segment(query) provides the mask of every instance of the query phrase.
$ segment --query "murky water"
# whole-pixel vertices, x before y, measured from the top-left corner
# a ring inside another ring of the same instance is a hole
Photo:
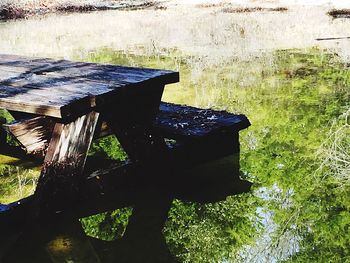
[[[213,198],[212,184],[192,185],[193,196],[142,193],[134,208],[125,207],[109,212],[67,222],[33,225],[24,231],[16,243],[8,242],[6,262],[247,262],[350,262],[350,193],[349,174],[350,150],[349,131],[350,71],[348,63],[350,40],[316,41],[315,38],[342,36],[350,35],[350,20],[332,20],[326,15],[327,7],[292,7],[284,14],[264,12],[244,14],[220,13],[218,8],[153,10],[130,12],[106,12],[42,18],[0,24],[0,52],[42,56],[63,57],[78,60],[180,70],[181,82],[166,88],[163,100],[242,113],[248,116],[253,126],[241,133],[240,175],[254,184],[250,193],[233,195],[234,175],[237,171],[233,156],[200,167],[193,175],[200,177],[205,171],[218,181],[227,182],[214,191],[222,198]],[[94,145],[94,152],[104,151],[112,158],[122,157],[121,151],[109,148],[114,144],[110,138]],[[179,188],[186,186],[187,181],[179,179]]]

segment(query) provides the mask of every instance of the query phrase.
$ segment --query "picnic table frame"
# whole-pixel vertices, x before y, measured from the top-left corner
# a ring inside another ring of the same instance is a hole
[[[145,242],[153,242],[155,236],[160,235],[170,209],[173,198],[198,202],[213,202],[224,200],[227,196],[249,191],[252,184],[239,178],[239,131],[250,126],[250,122],[245,115],[161,102],[161,98],[165,85],[179,81],[179,73],[170,71],[117,66],[5,55],[0,55],[0,108],[7,109],[17,121],[2,125],[8,134],[15,137],[27,154],[44,161],[35,194],[6,205],[0,204],[0,243],[8,245],[13,231],[43,224],[50,229],[65,222],[74,222],[74,226],[82,231],[78,218],[132,205],[133,211],[125,235],[126,239],[143,246]],[[110,134],[115,135],[128,155],[128,160],[120,164],[113,162],[105,165],[101,159],[87,158],[88,151],[93,139],[105,136]],[[216,159],[220,164],[223,157],[230,159],[231,171],[221,173],[215,168],[211,168],[206,164]],[[0,143],[7,136],[0,130]],[[77,246],[84,244],[84,238]],[[199,177],[194,170],[198,169]]]
[[[81,181],[88,152],[96,131],[100,129],[102,121],[106,121],[118,139],[131,161],[149,167],[155,162],[163,163],[159,158],[165,158],[165,152],[166,146],[164,140],[154,129],[152,125],[159,109],[161,98],[165,85],[179,81],[179,72],[139,68],[123,67],[119,66],[36,58],[30,58],[11,55],[0,55],[0,107],[9,110],[14,116],[18,117],[31,115],[35,117],[39,115],[48,117],[53,127],[52,137],[48,144],[43,166],[35,194],[38,198],[41,208],[49,207],[53,203],[57,203],[57,189],[64,188],[66,192],[58,194],[59,198],[68,199],[72,197],[69,193],[74,191]]]

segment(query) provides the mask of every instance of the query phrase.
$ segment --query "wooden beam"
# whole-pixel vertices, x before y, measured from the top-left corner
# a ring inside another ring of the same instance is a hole
[[[83,180],[82,175],[87,155],[88,150],[92,141],[99,115],[96,111],[83,116],[68,124],[56,123],[53,132],[52,138],[49,144],[45,158],[43,167],[35,193],[41,203],[39,207],[48,207],[52,204],[58,204],[62,205],[75,195]]]
[[[55,123],[53,119],[43,116],[33,118],[14,122],[10,124],[4,124],[3,126],[7,131],[8,133],[12,134],[15,139],[20,143],[22,147],[27,153],[38,157],[42,159],[45,155],[46,150],[51,139],[52,134]]]
[[[74,121],[70,123],[66,124],[60,123],[56,123],[53,132],[52,139],[49,145],[47,154],[45,158],[45,163],[52,162],[63,162],[69,160],[79,160],[82,166],[85,164],[87,151],[90,146],[94,133],[99,115],[100,114],[96,112],[92,112],[88,114],[78,118]]]
[[[6,119],[2,117],[0,117],[0,146],[4,147],[5,143],[6,145],[7,136],[6,132],[1,126],[5,124],[6,124]]]

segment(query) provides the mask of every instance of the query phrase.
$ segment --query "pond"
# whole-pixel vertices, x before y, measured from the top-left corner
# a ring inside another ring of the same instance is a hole
[[[166,87],[162,100],[172,102],[245,114],[253,125],[240,133],[240,177],[253,183],[251,191],[237,195],[228,194],[219,200],[200,201],[193,198],[168,197],[154,195],[140,202],[142,207],[140,211],[127,207],[51,226],[34,225],[14,244],[8,242],[6,262],[249,262],[350,262],[350,96],[349,39],[335,42],[316,42],[315,38],[324,36],[325,28],[329,37],[350,34],[350,20],[333,20],[327,17],[325,6],[291,7],[285,13],[267,12],[250,14],[219,13],[217,7],[192,7],[183,8],[177,7],[164,10],[114,11],[37,18],[0,24],[0,52],[42,56],[63,57],[75,60],[180,70],[181,83]],[[8,203],[33,192],[38,171],[5,156],[0,156],[0,203]],[[126,159],[115,138],[108,137],[94,143],[90,155],[100,154],[113,159]],[[218,178],[235,173],[234,160],[236,155],[207,164],[197,171],[199,177],[204,170]],[[141,222],[134,223],[132,213],[140,214]],[[165,217],[165,226],[156,221]],[[126,231],[128,224],[134,227]]]

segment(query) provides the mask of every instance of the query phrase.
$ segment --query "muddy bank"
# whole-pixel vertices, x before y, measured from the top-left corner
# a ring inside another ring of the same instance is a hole
[[[160,9],[162,8],[157,1],[133,1],[129,0],[125,1],[121,0],[99,1],[69,1],[56,1],[44,0],[42,1],[32,2],[28,1],[24,1],[21,3],[5,2],[7,3],[0,3],[0,20],[22,19],[38,15],[43,15],[53,13],[57,13],[88,12],[104,10],[134,10],[151,8]]]

